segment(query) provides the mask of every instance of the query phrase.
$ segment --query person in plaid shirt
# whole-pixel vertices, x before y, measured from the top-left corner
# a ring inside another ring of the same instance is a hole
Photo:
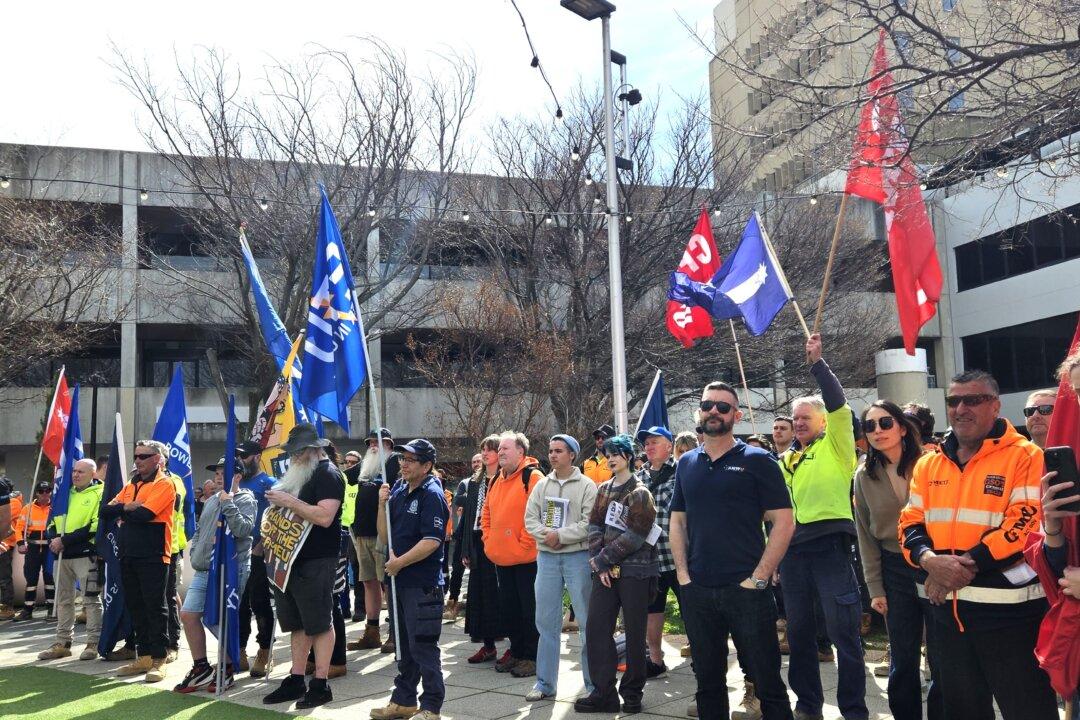
[[[658,425],[638,431],[636,440],[644,447],[647,465],[636,472],[637,479],[647,487],[654,499],[656,510],[656,523],[663,531],[656,545],[659,568],[658,590],[648,608],[647,640],[649,656],[646,660],[647,679],[666,676],[667,668],[663,658],[662,641],[666,605],[669,589],[675,591],[676,599],[680,600],[680,590],[676,579],[675,566],[670,547],[668,530],[670,517],[669,506],[674,487],[675,464],[672,458],[673,436],[667,428]]]

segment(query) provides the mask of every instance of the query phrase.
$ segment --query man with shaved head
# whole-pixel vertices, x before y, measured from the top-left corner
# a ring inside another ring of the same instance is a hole
[[[42,660],[65,658],[71,655],[71,645],[74,639],[76,583],[84,590],[84,605],[87,615],[87,644],[79,656],[80,660],[90,660],[96,658],[102,613],[98,590],[97,556],[95,542],[103,486],[95,477],[97,466],[93,459],[83,459],[75,462],[72,473],[72,485],[70,490],[66,515],[57,515],[47,529],[50,550],[62,558],[57,564],[56,587],[57,625],[56,640],[50,648],[40,653],[38,657]]]

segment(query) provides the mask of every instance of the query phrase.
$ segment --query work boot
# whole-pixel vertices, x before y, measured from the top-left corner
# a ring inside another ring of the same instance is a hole
[[[245,649],[240,650],[240,655],[239,672],[248,672],[250,669],[250,663],[249,658]]]
[[[273,666],[273,658],[270,649],[259,648],[254,663],[251,665],[250,674],[253,677],[259,678],[268,676]]]
[[[443,615],[443,619],[446,621],[456,621],[458,614],[458,603],[454,600],[450,600],[446,605]]]
[[[284,678],[278,688],[263,698],[262,702],[265,704],[274,704],[284,702],[289,702],[303,698],[306,693],[307,689],[305,678],[302,676],[290,674]]]
[[[22,621],[28,621],[33,620],[33,605],[24,605],[20,613],[13,618],[13,621],[17,622]]]
[[[13,607],[9,605],[4,604],[0,604],[0,621],[5,621],[12,620],[15,616],[15,612]]]
[[[523,659],[514,664],[510,670],[511,676],[518,678],[523,678],[532,676],[536,674],[536,665],[535,661]]]
[[[151,669],[153,661],[150,656],[139,656],[132,662],[126,665],[119,667],[116,672],[117,677],[133,676],[145,673]]]
[[[373,720],[404,720],[411,718],[419,712],[418,706],[403,706],[391,701],[386,707],[372,709],[369,716]]]
[[[363,635],[357,640],[347,643],[347,650],[363,650],[379,648],[382,643],[378,625],[372,624],[367,624]]]
[[[754,684],[750,682],[744,682],[744,695],[741,704],[744,710],[736,710],[731,713],[731,720],[760,720],[762,717],[760,702],[756,697]]]
[[[392,654],[396,652],[396,645],[391,635],[381,646],[379,651],[383,654]]]
[[[79,660],[82,661],[92,660],[98,657],[98,654],[96,646],[88,644],[79,655]]]
[[[128,661],[135,660],[137,656],[136,650],[132,647],[126,645],[120,649],[109,652],[105,659],[107,661],[113,662],[118,661]]]
[[[622,710],[618,694],[613,693],[607,697],[600,696],[596,694],[591,694],[587,697],[576,700],[573,707],[576,712],[581,713],[618,713]]]
[[[345,676],[347,673],[347,666],[344,664],[338,665],[330,664],[328,671],[327,680]]]
[[[313,678],[303,698],[297,702],[296,708],[299,710],[308,709],[320,706],[333,701],[333,695],[331,689],[325,681],[319,681]]]
[[[787,625],[785,619],[777,619],[776,624],[780,654],[785,655],[790,655],[790,648],[787,635]]]
[[[72,655],[70,648],[71,643],[54,642],[50,648],[38,654],[38,660],[49,660],[66,658]]]
[[[145,679],[145,683],[153,683],[162,681],[165,677],[165,672],[166,658],[153,658],[150,667],[146,672]]]

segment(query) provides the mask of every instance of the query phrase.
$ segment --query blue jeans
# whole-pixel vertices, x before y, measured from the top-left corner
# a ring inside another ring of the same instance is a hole
[[[838,671],[837,703],[844,720],[867,720],[869,712],[865,702],[865,665],[860,633],[861,609],[859,586],[851,563],[851,538],[844,533],[836,533],[791,546],[781,564],[780,570],[787,620],[787,629],[790,648],[789,683],[797,698],[796,708],[811,715],[821,715],[824,699],[820,675],[814,611],[814,589],[820,599],[828,637],[836,648]]]
[[[701,587],[692,582],[681,587],[681,607],[693,653],[693,669],[697,682],[698,717],[702,720],[727,720],[730,711],[726,684],[723,679],[727,672],[727,640],[729,633],[733,636],[741,663],[745,663],[744,672],[754,684],[756,696],[761,700],[762,717],[766,720],[791,720],[792,712],[786,689],[780,675],[781,660],[776,629],[777,612],[772,592],[747,589],[732,585],[716,588]]]
[[[443,602],[443,590],[441,586],[422,588],[397,585],[396,598],[401,645],[399,649],[398,674],[395,679],[391,701],[404,706],[415,706],[417,702],[417,689],[422,680],[423,692],[419,698],[420,709],[439,713],[445,698],[445,689],[442,672],[439,642],[442,626]]]
[[[587,551],[556,553],[540,550],[537,559],[537,573],[534,586],[536,601],[535,622],[539,637],[537,656],[537,678],[534,689],[553,696],[557,689],[563,609],[562,600],[563,588],[567,588],[580,628],[579,635],[582,640],[581,655],[581,665],[586,691],[591,694],[594,689],[589,673],[585,641],[588,618],[588,604],[592,583]]]
[[[900,554],[882,550],[881,555],[882,576],[887,604],[886,622],[890,648],[890,672],[888,682],[888,699],[890,710],[896,720],[921,720],[923,716],[921,686],[921,646],[924,627],[929,626],[928,609],[917,595],[915,570],[909,566]],[[943,720],[944,716],[940,693],[940,683],[932,680],[927,702],[927,717],[931,720]],[[932,676],[936,675],[935,661],[931,656],[930,660]]]

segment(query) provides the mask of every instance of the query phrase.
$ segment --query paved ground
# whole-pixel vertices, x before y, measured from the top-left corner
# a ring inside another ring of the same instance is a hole
[[[558,720],[582,717],[573,711],[572,701],[581,694],[583,687],[577,662],[579,640],[576,633],[564,634],[562,669],[557,700],[530,704],[523,700],[534,679],[520,679],[494,672],[491,665],[471,666],[464,661],[476,648],[463,633],[460,620],[454,625],[444,625],[442,644],[447,698],[442,715],[452,720],[498,720],[527,717],[542,720]],[[348,653],[349,675],[330,682],[336,700],[327,706],[300,713],[319,718],[339,717],[346,708],[351,718],[366,719],[370,710],[387,702],[395,673],[393,657],[374,650]],[[648,682],[644,700],[645,712],[638,716],[641,720],[684,717],[688,703],[692,701],[695,686],[688,660],[679,656],[683,638],[665,638],[666,661],[670,669],[668,677]],[[51,645],[53,625],[38,620],[25,623],[0,625],[0,668],[39,663],[36,654]],[[263,707],[261,700],[280,680],[288,670],[288,647],[279,639],[274,654],[277,663],[269,682],[244,676],[225,697],[230,702]],[[97,660],[84,662],[71,658],[40,664],[67,671],[109,676],[119,664]],[[868,663],[867,700],[874,720],[891,718],[886,704],[884,678],[875,678]],[[168,666],[168,676],[160,688],[170,688],[181,680],[190,666],[190,658],[182,649],[180,660]],[[727,683],[733,708],[737,707],[742,695],[741,677],[732,653]],[[826,698],[833,699],[837,678],[835,664],[821,665]],[[360,623],[347,623],[349,639],[356,637],[363,628]],[[825,719],[830,720],[841,717],[834,705],[826,704]],[[83,626],[76,626],[75,656],[83,648],[78,643]],[[877,660],[880,653],[868,650],[869,660]],[[285,711],[292,709],[288,706],[268,706]]]

